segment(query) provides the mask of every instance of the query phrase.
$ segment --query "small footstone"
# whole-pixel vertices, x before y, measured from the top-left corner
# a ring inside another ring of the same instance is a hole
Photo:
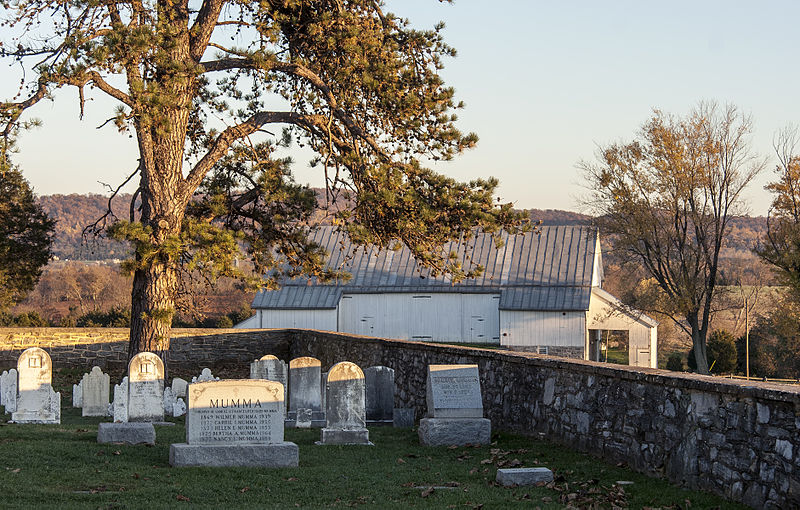
[[[476,444],[489,444],[491,436],[491,420],[483,418],[425,418],[420,420],[418,433],[421,444],[427,446],[442,446]]]
[[[156,436],[154,427],[152,423],[138,422],[132,422],[128,423],[99,423],[98,430],[97,443],[120,443],[133,445],[140,444],[154,445]]]
[[[290,442],[268,444],[209,444],[195,445],[183,443],[177,443],[170,446],[169,462],[171,466],[178,467],[200,466],[205,467],[264,467],[269,468],[292,467],[298,466],[299,460],[299,450],[297,444]]]
[[[321,441],[316,442],[317,445],[374,445],[369,440],[369,433],[367,429],[359,430],[346,430],[321,428]]]
[[[541,467],[535,468],[518,468],[498,469],[496,477],[496,481],[504,486],[518,486],[533,485],[539,483],[547,483],[553,481],[554,477],[552,471],[547,468]]]
[[[414,408],[393,408],[393,427],[400,428],[409,428],[414,426],[415,420],[415,412]]]

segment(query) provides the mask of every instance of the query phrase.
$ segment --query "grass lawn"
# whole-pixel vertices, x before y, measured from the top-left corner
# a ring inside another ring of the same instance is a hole
[[[97,418],[82,418],[78,409],[64,407],[61,425],[10,425],[6,414],[0,421],[0,508],[232,508],[321,508],[326,507],[409,508],[568,508],[613,508],[743,508],[706,493],[688,491],[540,440],[500,433],[490,447],[420,447],[414,429],[372,428],[369,435],[375,446],[315,446],[320,430],[286,430],[286,439],[300,446],[300,467],[274,470],[246,468],[171,468],[168,463],[169,443],[184,441],[184,419],[175,419],[176,426],[158,426],[156,447],[96,444]],[[544,487],[506,488],[494,484],[497,467],[546,466],[556,473],[556,482]],[[631,485],[615,485],[619,481],[633,481]]]

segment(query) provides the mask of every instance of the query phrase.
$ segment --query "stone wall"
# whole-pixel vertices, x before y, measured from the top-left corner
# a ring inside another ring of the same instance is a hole
[[[29,347],[38,346],[48,351],[55,367],[79,368],[88,370],[96,364],[108,372],[123,372],[127,366],[128,329],[118,328],[0,328],[0,370],[16,367],[17,360],[21,352]],[[287,330],[191,329],[173,329],[169,359],[170,369],[192,372],[204,367],[214,368],[239,363],[245,364],[266,354],[273,354],[282,358],[287,358],[290,334]]]
[[[389,340],[306,330],[174,330],[169,363],[194,369],[221,362],[245,364],[269,352],[285,360],[308,355],[321,359],[324,371],[339,361],[353,361],[363,368],[381,364],[395,369],[397,407],[414,407],[418,418],[424,414],[426,369],[431,363],[474,363],[479,365],[485,413],[495,428],[533,435],[540,433],[547,438],[657,476],[664,476],[681,485],[708,490],[758,508],[800,508],[800,388],[756,382],[749,383],[642,368],[634,368],[524,353]],[[0,368],[10,367],[23,349],[37,344],[50,352],[55,366],[124,363],[127,330],[35,329],[0,329]]]
[[[321,358],[324,370],[337,361],[348,360],[365,367],[381,364],[394,368],[397,387],[396,404],[400,407],[415,407],[418,419],[424,413],[426,365],[434,363],[478,363],[480,372],[485,415],[492,420],[493,427],[528,434],[540,433],[551,440],[598,455],[615,462],[625,462],[633,468],[690,487],[704,489],[757,508],[800,508],[800,388],[753,382],[749,383],[643,368],[633,368],[529,354],[378,339],[308,331],[296,333],[290,345],[291,356],[310,355]]]

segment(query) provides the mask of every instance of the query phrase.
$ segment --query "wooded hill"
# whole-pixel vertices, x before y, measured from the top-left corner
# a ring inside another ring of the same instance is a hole
[[[60,259],[79,260],[103,260],[124,258],[128,251],[123,244],[107,239],[83,235],[84,228],[98,220],[107,210],[108,198],[98,194],[71,194],[69,195],[47,195],[39,197],[39,202],[49,216],[57,220],[53,250],[54,255]],[[751,259],[752,255],[751,249],[766,230],[766,217],[737,217],[732,220],[724,257]],[[541,220],[543,225],[559,225],[592,224],[590,216],[571,211],[548,209],[530,209],[530,217],[534,220]],[[114,213],[121,218],[129,218],[129,204],[131,195],[124,194],[117,197],[112,204]],[[314,220],[326,224],[325,214],[317,214]],[[324,190],[317,189],[320,202],[325,203]]]

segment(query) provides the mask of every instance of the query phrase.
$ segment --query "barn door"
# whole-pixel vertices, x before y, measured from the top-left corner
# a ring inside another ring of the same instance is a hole
[[[637,349],[636,354],[636,366],[641,367],[650,367],[650,351],[647,349]]]
[[[358,330],[357,334],[368,336],[374,336],[375,317],[371,316],[362,316],[358,324]]]
[[[470,343],[488,343],[486,335],[486,320],[483,316],[471,315],[470,330]]]

